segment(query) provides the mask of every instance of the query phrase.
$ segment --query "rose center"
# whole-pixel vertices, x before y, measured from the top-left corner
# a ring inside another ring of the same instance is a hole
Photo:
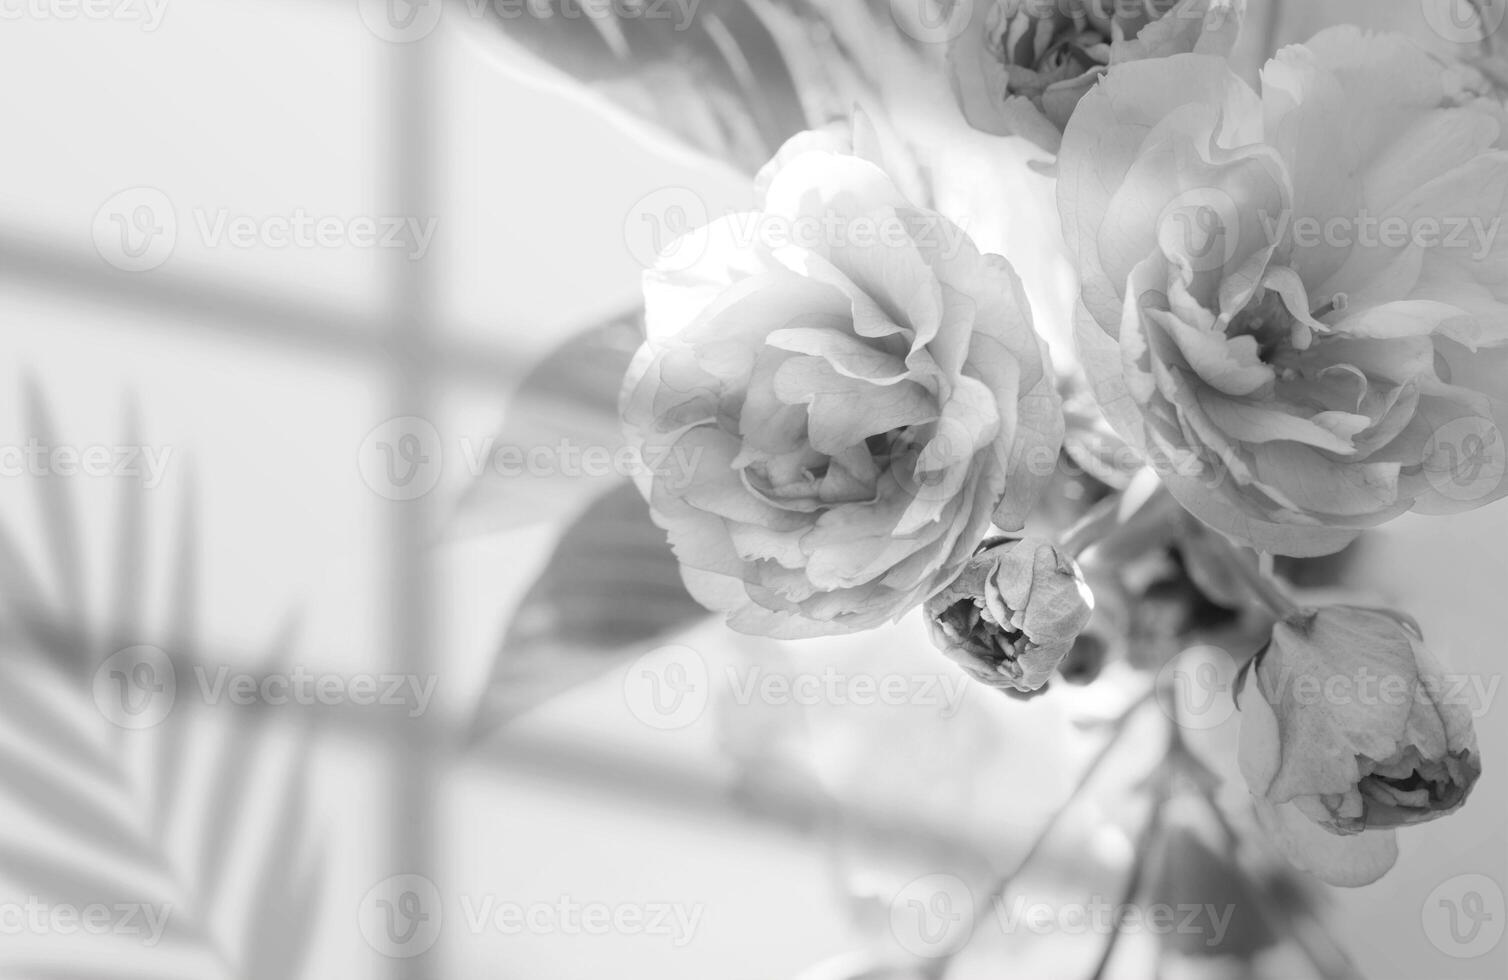
[[[1451,789],[1450,779],[1439,780],[1431,779],[1415,769],[1405,777],[1394,777],[1373,773],[1362,780],[1362,789],[1367,795],[1394,803],[1415,801],[1422,807],[1426,802],[1437,805],[1445,800]]]
[[[1250,303],[1233,318],[1226,333],[1232,339],[1243,336],[1250,336],[1256,341],[1260,358],[1264,363],[1273,364],[1279,355],[1290,348],[1296,320],[1278,293],[1271,290],[1263,290],[1260,299]]]
[[[994,34],[997,55],[1008,70],[1011,93],[1037,95],[1054,83],[1079,77],[1096,66],[1107,64],[1109,35],[1087,19],[1083,13],[1073,16],[1056,9],[1057,5],[1038,1],[1005,5],[995,9],[995,16],[1004,15]]]
[[[1020,652],[1019,647],[1025,640],[1024,634],[1010,626],[997,623],[983,604],[976,599],[964,598],[953,604],[938,619],[951,641],[963,646],[972,654],[991,664],[1017,660]]]
[[[878,468],[883,472],[896,457],[903,455],[917,443],[918,439],[913,426],[908,426],[890,430],[884,433],[873,435],[866,438],[865,445]]]

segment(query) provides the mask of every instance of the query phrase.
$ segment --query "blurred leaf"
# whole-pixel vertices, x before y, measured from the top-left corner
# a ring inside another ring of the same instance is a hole
[[[146,856],[146,849],[130,819],[119,811],[120,800],[111,793],[109,785],[101,786],[93,774],[98,770],[92,765],[72,767],[54,765],[44,756],[39,758],[35,746],[21,743],[19,739],[0,739],[0,774],[7,790],[24,798],[31,807],[46,814],[51,828],[95,843],[120,856],[134,859]]]
[[[307,755],[301,755],[303,762],[297,766],[297,778],[290,781],[273,831],[266,835],[265,859],[260,869],[258,885],[251,899],[242,948],[247,961],[244,975],[255,980],[279,980],[300,975],[318,921],[315,913],[323,896],[325,853],[311,854],[306,846],[308,842],[303,826],[307,805]]]
[[[109,624],[114,634],[106,638],[111,649],[129,645],[142,629],[141,614],[143,577],[141,573],[145,567],[146,514],[143,484],[136,479],[117,482],[118,506],[116,533],[113,602]],[[123,446],[141,446],[139,413],[135,399],[129,399],[123,413],[124,423]]]
[[[153,969],[136,969],[118,962],[94,964],[80,963],[33,962],[14,965],[14,975],[24,977],[28,980],[161,980],[160,974]]]
[[[1147,894],[1148,905],[1165,905],[1174,909],[1200,909],[1200,915],[1186,928],[1176,928],[1161,937],[1164,949],[1195,958],[1230,956],[1249,963],[1278,940],[1257,892],[1236,862],[1216,852],[1191,828],[1176,825],[1168,829],[1161,846],[1158,872]]]
[[[940,62],[942,47],[919,26],[944,24],[946,0],[918,0],[917,4],[893,5],[893,0],[637,0],[639,13],[615,6],[611,17],[562,17],[559,11],[578,7],[581,0],[538,0],[552,15],[497,18],[504,32],[517,43],[690,146],[753,174],[792,134],[846,117],[858,102],[874,113],[883,111],[882,91],[905,81],[930,60]],[[904,28],[900,23],[902,12],[914,19]]]
[[[677,562],[662,531],[651,521],[648,507],[634,486],[626,483],[595,502],[560,541],[547,566],[521,602],[513,617],[472,725],[472,740],[480,739],[520,713],[601,674],[655,642],[708,616],[707,611],[690,597],[682,583]]]
[[[596,446],[615,456],[625,445],[617,403],[626,370],[643,337],[639,316],[616,319],[578,335],[554,351],[525,378],[510,402],[501,432],[486,450],[485,462],[497,459],[504,448],[521,450],[523,473],[509,476],[490,464],[464,494],[456,508],[454,534],[488,533],[526,524],[560,519],[578,513],[589,501],[624,483],[627,477],[615,471],[590,477],[569,459],[581,460],[581,450]],[[543,449],[553,463],[547,472],[527,473],[529,453]],[[508,475],[519,468],[510,462]]]
[[[1184,515],[1179,525],[1180,533],[1177,543],[1183,567],[1190,581],[1203,597],[1224,608],[1234,610],[1255,604],[1260,600],[1252,592],[1244,577],[1232,566],[1232,562],[1241,562],[1256,570],[1259,559],[1255,552],[1247,548],[1226,543],[1225,539],[1213,537],[1220,534],[1189,515]]]
[[[166,629],[167,650],[192,650],[196,637],[200,601],[198,582],[198,517],[196,487],[191,475],[184,480],[183,498],[178,517],[178,531],[171,592],[176,598]],[[152,798],[154,805],[151,824],[160,833],[165,833],[168,822],[175,811],[183,773],[178,761],[185,748],[173,739],[164,738],[158,742]]]
[[[765,19],[750,0],[701,0],[695,3],[660,2],[656,0],[612,5],[611,15],[584,15],[581,0],[537,0],[533,6],[549,11],[548,17],[530,13],[496,19],[507,35],[540,57],[702,151],[755,172],[787,138],[808,127],[809,122],[796,83]]]
[[[128,879],[100,868],[88,856],[39,848],[34,841],[19,841],[0,838],[0,867],[4,868],[2,878],[29,893],[53,902],[65,902],[81,907],[96,903],[111,905],[138,904],[143,900],[143,882],[136,875]]]
[[[82,665],[87,656],[87,645],[84,636],[87,612],[82,569],[82,547],[74,505],[65,480],[45,477],[35,479],[36,494],[51,563],[56,574],[62,604],[81,613],[77,618],[63,621],[57,628],[67,637],[68,649],[77,654],[75,665]],[[25,411],[28,428],[40,445],[58,446],[51,409],[35,378],[27,374],[24,383]]]
[[[70,638],[52,624],[43,613],[47,606],[40,577],[3,524],[0,524],[0,606],[8,623],[38,648],[48,650],[61,657],[72,649]]]
[[[818,963],[802,971],[793,980],[936,980],[936,971],[925,969],[919,964],[889,962],[886,958],[874,953],[865,951],[841,955]]]
[[[237,832],[247,817],[246,776],[270,750],[269,740],[258,737],[257,717],[249,711],[236,710],[225,719],[220,736],[221,754],[239,760],[237,765],[217,767],[208,777],[209,783],[203,795],[206,805],[200,820],[203,829],[195,862],[198,888],[207,895],[217,894],[230,863]],[[164,723],[168,735],[159,742],[165,748],[171,746],[172,754],[159,760],[160,764],[180,773],[189,765],[188,750],[194,741],[192,720],[188,712],[179,710]],[[271,649],[286,649],[287,633],[284,629]],[[295,773],[300,779],[306,775],[301,760],[295,760]],[[268,847],[269,852],[275,852],[277,847]]]

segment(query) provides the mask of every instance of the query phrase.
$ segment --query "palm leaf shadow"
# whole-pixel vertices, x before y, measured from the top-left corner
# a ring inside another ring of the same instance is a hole
[[[215,718],[203,703],[175,702],[159,724],[136,732],[114,727],[99,706],[97,678],[108,650],[138,643],[146,624],[147,506],[140,484],[119,492],[112,554],[110,618],[97,636],[88,625],[84,540],[75,501],[64,479],[45,476],[34,481],[46,557],[59,587],[51,589],[0,519],[0,793],[54,838],[48,843],[9,821],[0,822],[0,878],[53,905],[170,905],[159,947],[131,957],[46,956],[32,962],[0,955],[0,970],[38,977],[119,978],[216,975],[243,980],[292,980],[306,966],[324,876],[321,862],[306,859],[316,849],[308,818],[310,753],[295,741],[291,763],[278,756],[267,717],[233,707],[229,719]],[[184,503],[178,514],[168,627],[161,640],[180,656],[168,662],[180,678],[199,645],[198,525],[193,482],[185,479]],[[28,428],[43,445],[58,445],[50,409],[38,385],[28,380],[25,390]],[[209,791],[195,794],[186,782],[192,751],[217,729],[224,732],[208,754]],[[251,775],[260,768],[282,776],[271,820],[250,820],[260,790]],[[274,670],[293,638],[287,628],[269,642],[261,667]],[[174,834],[197,828],[200,847],[186,862],[174,851]],[[138,411],[130,402],[124,412],[126,445],[140,445]],[[255,868],[251,883],[237,886],[227,869],[237,856]],[[173,953],[167,966],[149,952]],[[183,973],[184,958],[200,965]]]

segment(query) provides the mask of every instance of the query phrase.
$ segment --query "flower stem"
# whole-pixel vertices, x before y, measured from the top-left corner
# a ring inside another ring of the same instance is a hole
[[[1268,7],[1267,14],[1268,19],[1265,24],[1264,36],[1261,56],[1264,60],[1275,56],[1277,52],[1277,41],[1281,34],[1281,27],[1282,5],[1281,0],[1272,0]]]
[[[1059,549],[1070,557],[1076,559],[1084,551],[1096,544],[1118,525],[1118,514],[1122,499],[1121,493],[1114,493],[1094,505],[1060,537]]]
[[[1284,590],[1272,571],[1271,555],[1260,555],[1256,564],[1249,562],[1245,550],[1236,546],[1222,535],[1211,531],[1209,538],[1220,543],[1227,563],[1237,574],[1250,591],[1279,619],[1289,623],[1305,619],[1306,613]]]
[[[1043,824],[1013,869],[999,877],[985,899],[982,908],[991,910],[1004,896],[1011,883],[1030,864],[1069,809],[1078,799],[1087,785],[1117,745],[1120,737],[1137,711],[1155,698],[1155,688],[1136,698],[1111,724],[1111,730],[1104,743],[1083,769],[1071,790]],[[966,947],[967,943],[934,961],[929,976],[935,978],[944,977],[953,958]]]
[[[1127,879],[1120,901],[1115,908],[1115,917],[1104,949],[1090,980],[1103,980],[1117,947],[1127,915],[1144,882],[1151,851],[1159,845],[1157,838],[1164,821],[1166,804],[1169,797],[1168,789],[1164,787],[1153,800],[1147,822],[1140,835],[1136,845],[1134,862]]]

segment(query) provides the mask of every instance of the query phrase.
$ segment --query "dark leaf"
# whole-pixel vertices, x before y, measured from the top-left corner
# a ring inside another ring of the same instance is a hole
[[[531,372],[511,399],[502,431],[485,453],[483,474],[462,496],[454,522],[456,533],[487,533],[537,522],[558,520],[576,513],[590,501],[625,481],[614,464],[601,475],[587,475],[580,454],[589,447],[600,447],[615,459],[625,445],[617,404],[625,372],[643,337],[638,315],[609,322],[577,336],[553,352]],[[535,472],[528,456],[541,452],[549,464]],[[515,449],[519,455],[504,457]]]
[[[1232,562],[1242,562],[1254,570],[1258,565],[1258,558],[1255,552],[1243,547],[1233,546],[1214,536],[1219,534],[1186,514],[1179,523],[1180,535],[1177,546],[1181,555],[1183,566],[1191,582],[1205,598],[1227,609],[1239,609],[1253,604],[1255,598],[1241,573],[1232,567]]]
[[[785,55],[765,21],[748,0],[702,0],[697,4],[657,3],[614,5],[611,16],[584,16],[580,0],[537,0],[548,16],[529,13],[497,19],[505,34],[556,67],[598,89],[630,110],[701,150],[753,172],[789,137],[810,125]]]
[[[625,484],[594,503],[562,538],[548,564],[524,598],[513,617],[473,724],[473,738],[481,738],[519,713],[604,672],[627,657],[643,653],[646,646],[707,616],[707,612],[688,595],[663,531],[652,523],[647,506],[633,485]]]
[[[1200,909],[1200,915],[1162,937],[1164,947],[1187,957],[1233,957],[1248,964],[1278,940],[1258,893],[1237,863],[1213,850],[1195,831],[1178,825],[1169,829],[1162,845],[1159,872],[1148,893],[1149,903],[1180,909]]]

